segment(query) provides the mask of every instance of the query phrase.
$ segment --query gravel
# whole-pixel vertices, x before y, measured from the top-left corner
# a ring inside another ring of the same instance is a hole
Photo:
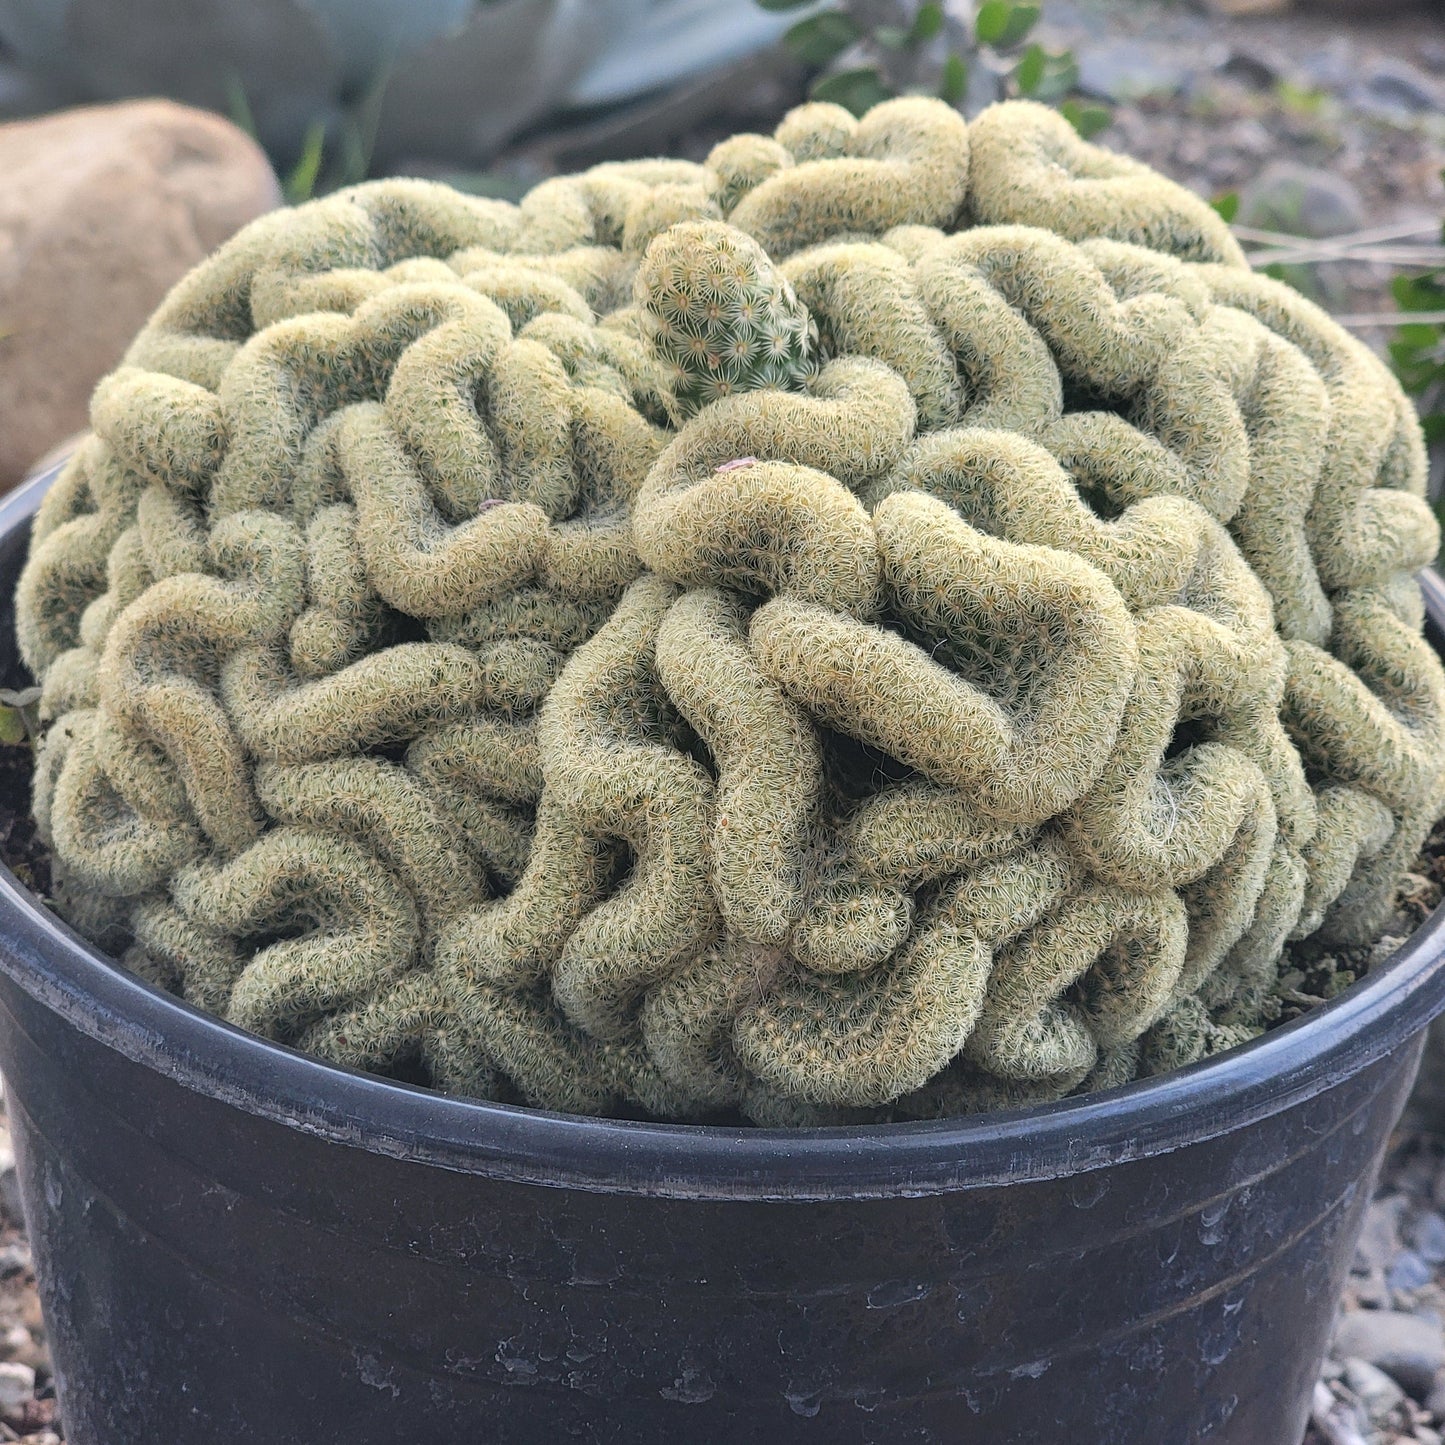
[[[30,1251],[19,1209],[14,1173],[14,1160],[4,1108],[3,1083],[0,1083],[0,1164],[8,1171],[9,1187],[0,1184],[0,1442],[23,1440],[26,1445],[62,1445],[52,1372]]]
[[[1342,1445],[1353,1427],[1363,1445],[1439,1445],[1445,1422],[1445,1269],[1445,1221],[1438,1209],[1445,1194],[1445,1137],[1418,1129],[1401,1129],[1393,1138],[1354,1256],[1328,1358],[1321,1375],[1314,1420],[1305,1445]]]
[[[1392,1309],[1359,1310],[1343,1315],[1333,1335],[1332,1352],[1338,1358],[1357,1358],[1383,1370],[1419,1400],[1428,1396],[1440,1367],[1445,1366],[1445,1337],[1437,1311],[1416,1307],[1415,1311]],[[1404,1290],[1391,1287],[1396,1299],[1416,1299],[1431,1282],[1428,1272],[1425,1280]]]

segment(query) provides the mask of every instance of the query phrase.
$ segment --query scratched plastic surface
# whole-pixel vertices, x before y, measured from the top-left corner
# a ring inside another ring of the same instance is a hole
[[[1017,1445],[1068,1438],[1100,1445],[1288,1445],[1301,1437],[1309,1393],[1379,1159],[1415,1072],[1424,1025],[1445,1004],[1445,919],[1434,917],[1392,961],[1329,1005],[1245,1049],[1165,1078],[1052,1108],[938,1124],[782,1133],[596,1121],[455,1100],[330,1068],[242,1034],[127,977],[37,907],[6,872],[0,880],[0,1055],[70,1445],[213,1445],[234,1440],[366,1445],[539,1442],[966,1442]],[[0,594],[9,599],[35,492],[0,506]],[[16,679],[9,617],[0,609],[0,675]]]

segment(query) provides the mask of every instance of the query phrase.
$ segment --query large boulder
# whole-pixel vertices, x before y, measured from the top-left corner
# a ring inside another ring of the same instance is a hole
[[[11,488],[38,454],[84,425],[90,393],[173,283],[246,222],[280,203],[279,187],[265,155],[245,133],[218,116],[165,101],[147,100],[73,110],[0,127],[0,351],[0,490]]]

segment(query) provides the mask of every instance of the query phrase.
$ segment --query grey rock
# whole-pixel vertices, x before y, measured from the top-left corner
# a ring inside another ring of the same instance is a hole
[[[1345,1384],[1358,1400],[1371,1425],[1382,1425],[1390,1415],[1405,1400],[1405,1391],[1385,1372],[1361,1359],[1345,1360],[1342,1377]]]
[[[1354,50],[1346,36],[1338,36],[1321,49],[1309,50],[1297,57],[1298,80],[1331,91],[1346,90],[1357,77],[1357,62]]]
[[[19,1228],[24,1228],[23,1214],[18,1179],[13,1152],[7,1147],[0,1148],[0,1218]]]
[[[1322,1381],[1317,1380],[1314,1386],[1311,1407],[1311,1421],[1333,1445],[1382,1445],[1377,1436],[1372,1431],[1367,1439],[1368,1424],[1363,1411],[1357,1403],[1338,1394]]]
[[[32,1258],[28,1250],[22,1242],[0,1247],[0,1281],[5,1281],[19,1275],[28,1273],[33,1267]]]
[[[1351,1280],[1351,1289],[1356,1305],[1364,1308],[1387,1309],[1393,1306],[1394,1297],[1386,1281],[1384,1270],[1375,1270],[1365,1277],[1357,1277]]]
[[[1076,52],[1080,71],[1079,88],[1088,95],[1118,102],[1156,94],[1175,94],[1184,89],[1194,72],[1197,58],[1174,55],[1133,38],[1103,39]]]
[[[1415,1250],[1423,1260],[1432,1265],[1445,1262],[1445,1217],[1432,1210],[1419,1215],[1414,1221],[1410,1230],[1411,1240]]]
[[[17,1362],[0,1363],[0,1414],[12,1415],[18,1414],[26,1403],[34,1397],[36,1374],[32,1367]]]
[[[1368,961],[1368,968],[1373,968],[1385,962],[1408,941],[1405,935],[1385,933],[1371,945]],[[1362,208],[1360,214],[1363,219],[1364,212]]]
[[[1245,50],[1236,48],[1231,50],[1219,68],[1220,73],[1232,79],[1261,90],[1270,89],[1281,77],[1281,69],[1275,57],[1254,49]]]
[[[1353,1267],[1357,1273],[1365,1274],[1375,1270],[1387,1269],[1401,1248],[1400,1223],[1407,1202],[1402,1195],[1391,1195],[1371,1201],[1367,1209],[1363,1226],[1356,1248]]]
[[[1413,114],[1430,114],[1445,111],[1445,87],[1421,69],[1407,61],[1390,58],[1377,61],[1370,68],[1356,92],[1356,99],[1368,107]]]
[[[1433,1387],[1425,1399],[1425,1408],[1438,1420],[1445,1420],[1445,1375],[1437,1376]]]
[[[1245,119],[1230,126],[1223,136],[1224,144],[1236,152],[1255,158],[1267,156],[1276,148],[1277,142],[1266,126],[1254,119]]]
[[[1412,1291],[1421,1289],[1433,1280],[1433,1270],[1417,1252],[1407,1249],[1398,1255],[1387,1273],[1387,1283],[1392,1291]]]
[[[1333,1349],[1338,1356],[1359,1358],[1385,1371],[1417,1399],[1422,1399],[1432,1390],[1435,1375],[1445,1363],[1445,1336],[1437,1324],[1397,1310],[1361,1310],[1343,1316],[1336,1327]]]
[[[1239,221],[1244,225],[1309,237],[1326,237],[1363,229],[1369,218],[1358,190],[1345,178],[1328,171],[1281,159],[1271,163],[1241,191]]]

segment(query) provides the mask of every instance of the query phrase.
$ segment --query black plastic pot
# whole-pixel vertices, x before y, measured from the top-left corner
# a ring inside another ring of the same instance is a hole
[[[660,1126],[569,1117],[447,1098],[323,1065],[249,1036],[151,989],[98,956],[6,874],[0,875],[0,1055],[70,1445],[282,1445],[597,1441],[1078,1443],[1082,1445],[1295,1445],[1377,1164],[1416,1070],[1422,1029],[1445,1003],[1445,917],[1438,913],[1391,961],[1327,1006],[1241,1050],[1168,1077],[1058,1106],[944,1123],[795,1132]],[[0,596],[11,596],[39,486],[0,506]],[[0,616],[0,671],[17,676],[8,613]],[[1436,645],[1445,591],[1430,585]]]

